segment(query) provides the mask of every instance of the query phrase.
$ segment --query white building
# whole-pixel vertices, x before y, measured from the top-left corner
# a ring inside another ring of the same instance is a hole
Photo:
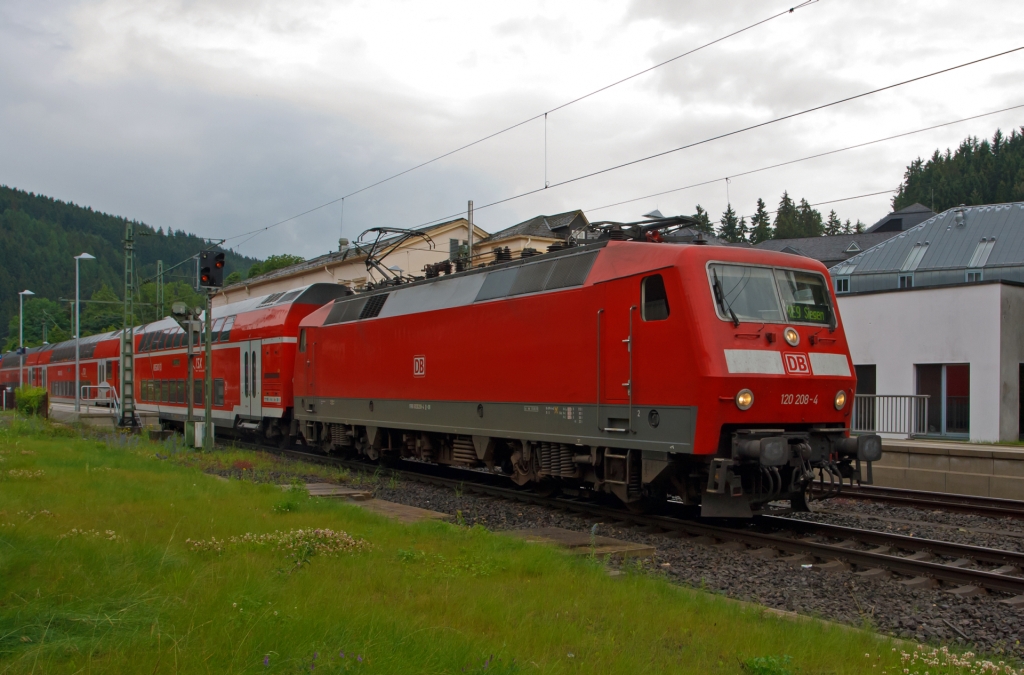
[[[1024,285],[999,280],[948,287],[929,287],[839,295],[840,311],[858,376],[858,393],[901,395],[929,394],[926,434],[983,442],[1016,441],[1020,437],[1023,412],[1021,387],[1024,365]]]
[[[917,421],[916,434],[984,442],[1015,441],[1024,437],[1024,252],[1024,203],[950,209],[830,269],[858,378],[858,394],[928,396],[928,414]]]

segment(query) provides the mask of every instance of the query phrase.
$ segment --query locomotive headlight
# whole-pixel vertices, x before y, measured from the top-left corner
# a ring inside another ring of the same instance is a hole
[[[838,411],[844,408],[847,398],[845,391],[841,390],[836,393],[834,401],[835,407]]]
[[[783,335],[786,342],[791,346],[795,347],[799,344],[800,340],[800,336],[796,329],[792,327],[787,327],[784,331]]]
[[[753,393],[748,389],[743,389],[736,394],[735,398],[735,402],[738,408],[742,410],[746,410],[750,408],[754,401]]]

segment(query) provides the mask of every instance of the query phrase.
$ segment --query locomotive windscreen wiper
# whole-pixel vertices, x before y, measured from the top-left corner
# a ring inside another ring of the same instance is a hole
[[[713,287],[718,304],[724,311],[728,311],[734,323],[734,327],[739,327],[740,322],[737,316],[731,307],[731,305],[726,303],[723,291],[715,270],[712,266],[713,282]]]

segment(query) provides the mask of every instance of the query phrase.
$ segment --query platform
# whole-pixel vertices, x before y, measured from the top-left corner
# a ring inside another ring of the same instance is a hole
[[[541,527],[528,529],[508,531],[504,533],[531,543],[542,543],[551,544],[568,549],[572,554],[619,557],[647,557],[655,554],[655,548],[649,545],[626,542],[603,536],[592,536],[587,532],[581,532],[555,527]]]
[[[61,403],[50,403],[48,413],[49,417],[52,421],[64,424],[71,424],[80,423],[86,426],[99,427],[116,426],[118,420],[116,410],[108,407],[80,405],[80,412],[76,413],[73,404]],[[160,425],[157,413],[136,411],[143,429],[158,429]]]
[[[883,444],[883,458],[873,466],[874,484],[878,486],[1009,499],[1024,499],[1024,446],[979,444],[919,439],[909,440],[896,440],[884,439]]]

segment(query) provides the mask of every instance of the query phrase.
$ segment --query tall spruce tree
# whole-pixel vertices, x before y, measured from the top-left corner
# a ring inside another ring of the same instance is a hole
[[[801,199],[798,208],[798,228],[801,233],[799,236],[804,237],[815,237],[824,235],[824,228],[821,213],[811,207],[809,203],[805,199]]]
[[[711,235],[714,234],[714,229],[707,212],[698,204],[696,207],[696,213],[692,216],[699,222],[694,228],[703,233]]]
[[[774,239],[785,239],[798,238],[804,236],[801,228],[800,213],[796,205],[788,194],[788,191],[784,191],[777,210],[774,223],[775,230],[774,235]]]
[[[749,240],[751,244],[757,244],[773,238],[773,233],[770,222],[770,217],[767,211],[763,199],[758,198],[755,213],[752,217],[751,221],[750,236]]]
[[[721,216],[718,236],[728,242],[735,243],[746,241],[746,223],[745,219],[740,220],[729,203],[726,210]]]
[[[825,224],[825,235],[832,236],[841,234],[843,230],[843,226],[841,221],[835,211],[836,210],[831,210],[829,214],[827,222]]]
[[[849,234],[853,232],[851,221],[848,217],[842,226],[842,234]]]

